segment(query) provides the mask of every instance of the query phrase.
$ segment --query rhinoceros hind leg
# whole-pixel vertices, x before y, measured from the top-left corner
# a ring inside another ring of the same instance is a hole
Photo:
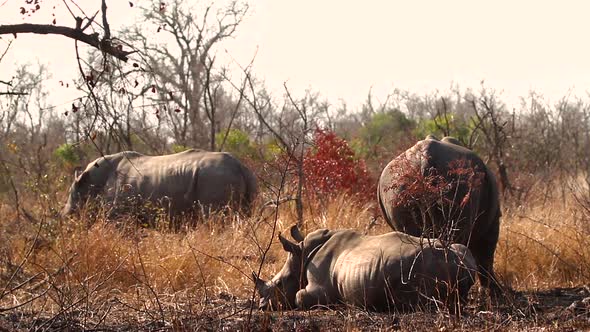
[[[502,294],[502,287],[498,281],[496,277],[493,269],[494,261],[493,253],[483,252],[486,250],[476,250],[480,248],[473,248],[472,251],[477,262],[478,270],[478,275],[481,286],[482,286],[490,291],[490,295],[494,297],[501,296]]]

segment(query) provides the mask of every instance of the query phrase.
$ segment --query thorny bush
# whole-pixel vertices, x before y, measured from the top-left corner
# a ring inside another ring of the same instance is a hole
[[[390,184],[385,190],[395,190],[397,199],[392,203],[396,206],[405,206],[418,204],[425,207],[429,207],[436,203],[449,204],[453,204],[454,200],[455,194],[460,186],[466,187],[466,194],[461,199],[459,207],[464,208],[468,203],[473,193],[480,190],[485,173],[479,170],[469,161],[464,159],[454,160],[449,163],[446,174],[440,174],[438,170],[432,167],[423,172],[418,164],[412,163],[404,155],[400,162],[390,166],[395,166],[396,170],[393,178]]]
[[[448,163],[447,167],[438,169],[433,167],[423,170],[418,162],[408,159],[407,155],[401,155],[397,162],[388,167],[394,166],[394,175],[389,185],[385,187],[386,191],[394,190],[395,198],[391,203],[396,208],[402,207],[409,208],[412,218],[425,231],[424,235],[435,236],[441,239],[455,239],[458,223],[463,219],[462,212],[470,203],[471,198],[480,190],[485,173],[477,169],[470,161],[463,159],[455,160]]]

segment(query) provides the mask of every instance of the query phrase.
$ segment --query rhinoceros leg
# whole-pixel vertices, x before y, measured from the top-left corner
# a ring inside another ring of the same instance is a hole
[[[490,290],[493,295],[499,295],[500,287],[493,271],[495,249],[499,234],[499,225],[497,222],[484,237],[477,242],[471,244],[470,249],[477,263],[479,279],[482,286]]]
[[[326,305],[333,304],[335,301],[329,295],[325,288],[311,285],[309,285],[304,289],[299,290],[296,295],[296,304],[298,308],[305,310],[309,309],[316,305]]]

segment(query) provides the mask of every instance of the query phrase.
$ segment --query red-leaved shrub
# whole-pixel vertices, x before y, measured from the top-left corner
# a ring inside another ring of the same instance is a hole
[[[306,181],[305,181],[307,192],[315,195],[331,197],[342,193],[346,193],[357,197],[360,201],[365,202],[375,199],[375,181],[369,176],[364,160],[356,158],[354,153],[345,140],[339,137],[333,132],[328,130],[316,129],[314,136],[314,147],[308,150],[305,155],[303,164],[305,173]]]

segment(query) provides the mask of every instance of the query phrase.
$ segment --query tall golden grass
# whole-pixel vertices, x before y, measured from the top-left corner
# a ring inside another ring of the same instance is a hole
[[[162,229],[147,229],[136,227],[132,219],[111,223],[101,217],[93,218],[88,215],[69,219],[44,218],[34,219],[18,218],[8,207],[3,207],[4,215],[0,219],[0,290],[4,289],[1,294],[0,303],[3,308],[13,307],[35,298],[28,306],[37,310],[58,311],[84,301],[90,306],[116,300],[137,308],[142,306],[154,308],[164,305],[177,305],[206,306],[208,299],[224,294],[231,297],[248,298],[253,294],[253,283],[250,278],[251,271],[257,271],[262,263],[261,276],[267,279],[280,269],[286,256],[273,233],[275,222],[277,231],[284,230],[297,221],[294,204],[286,203],[279,207],[275,218],[272,208],[256,212],[252,217],[244,218],[237,215],[215,215],[195,227],[177,233]],[[569,287],[590,282],[590,238],[581,225],[575,201],[536,204],[533,208],[505,208],[501,223],[501,233],[495,260],[495,268],[502,282],[517,290],[525,290],[555,287]],[[305,233],[320,228],[350,228],[370,234],[378,234],[391,231],[381,217],[375,224],[372,219],[376,211],[372,205],[360,205],[345,195],[326,201],[308,201],[305,205]],[[265,262],[260,261],[263,251],[272,240]]]
[[[501,232],[495,259],[495,268],[500,274],[506,283],[516,289],[527,290],[546,289],[556,287],[570,287],[588,284],[590,280],[590,222],[581,212],[584,208],[570,195],[567,199],[553,200],[539,199],[538,202],[528,201],[526,207],[522,206],[504,209],[504,214],[501,223]]]

